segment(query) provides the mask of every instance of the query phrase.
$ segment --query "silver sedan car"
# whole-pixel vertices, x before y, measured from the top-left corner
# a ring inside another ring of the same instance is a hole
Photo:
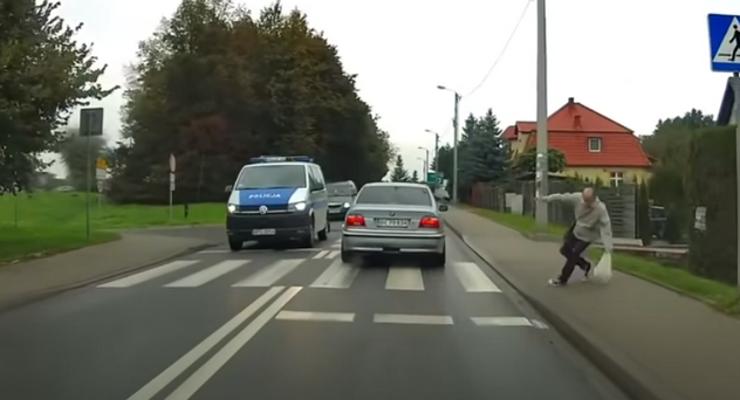
[[[435,266],[444,266],[446,258],[444,226],[439,213],[448,210],[446,205],[438,206],[431,191],[426,185],[406,183],[374,183],[363,186],[346,215],[342,231],[341,256],[343,261],[348,262],[357,254],[365,255],[372,254],[416,254],[429,256]]]

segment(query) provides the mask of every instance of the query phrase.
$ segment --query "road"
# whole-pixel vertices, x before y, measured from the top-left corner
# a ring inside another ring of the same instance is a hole
[[[237,253],[227,251],[226,246],[209,249],[124,276],[65,293],[0,314],[0,399],[216,399],[239,398],[268,399],[621,399],[623,395],[577,353],[504,282],[449,231],[447,268],[427,268],[410,259],[344,264],[340,261],[338,223],[328,241],[315,249],[247,249]]]

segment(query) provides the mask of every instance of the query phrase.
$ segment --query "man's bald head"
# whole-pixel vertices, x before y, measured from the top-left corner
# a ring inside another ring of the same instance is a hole
[[[595,200],[595,196],[594,189],[590,187],[588,187],[582,190],[582,198],[585,204],[592,205]]]

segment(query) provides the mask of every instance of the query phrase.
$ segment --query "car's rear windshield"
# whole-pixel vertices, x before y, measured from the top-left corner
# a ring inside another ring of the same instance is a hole
[[[359,204],[394,204],[409,205],[432,206],[432,200],[428,190],[422,187],[385,186],[373,186],[362,189],[356,202]]]
[[[236,190],[253,189],[277,188],[286,187],[306,187],[305,165],[261,165],[257,166],[244,168],[240,176],[236,186]]]
[[[354,194],[353,187],[352,185],[345,183],[332,183],[327,185],[328,193],[331,196],[350,196]]]

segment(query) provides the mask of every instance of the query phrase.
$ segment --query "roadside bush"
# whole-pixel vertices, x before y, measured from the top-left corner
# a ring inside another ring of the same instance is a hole
[[[715,127],[699,131],[691,137],[688,162],[689,170],[686,176],[686,191],[692,216],[697,207],[706,207],[706,231],[699,230],[694,227],[693,215],[690,221],[690,269],[695,273],[734,284],[737,282],[736,257],[737,253],[736,210],[735,137],[735,127]]]

